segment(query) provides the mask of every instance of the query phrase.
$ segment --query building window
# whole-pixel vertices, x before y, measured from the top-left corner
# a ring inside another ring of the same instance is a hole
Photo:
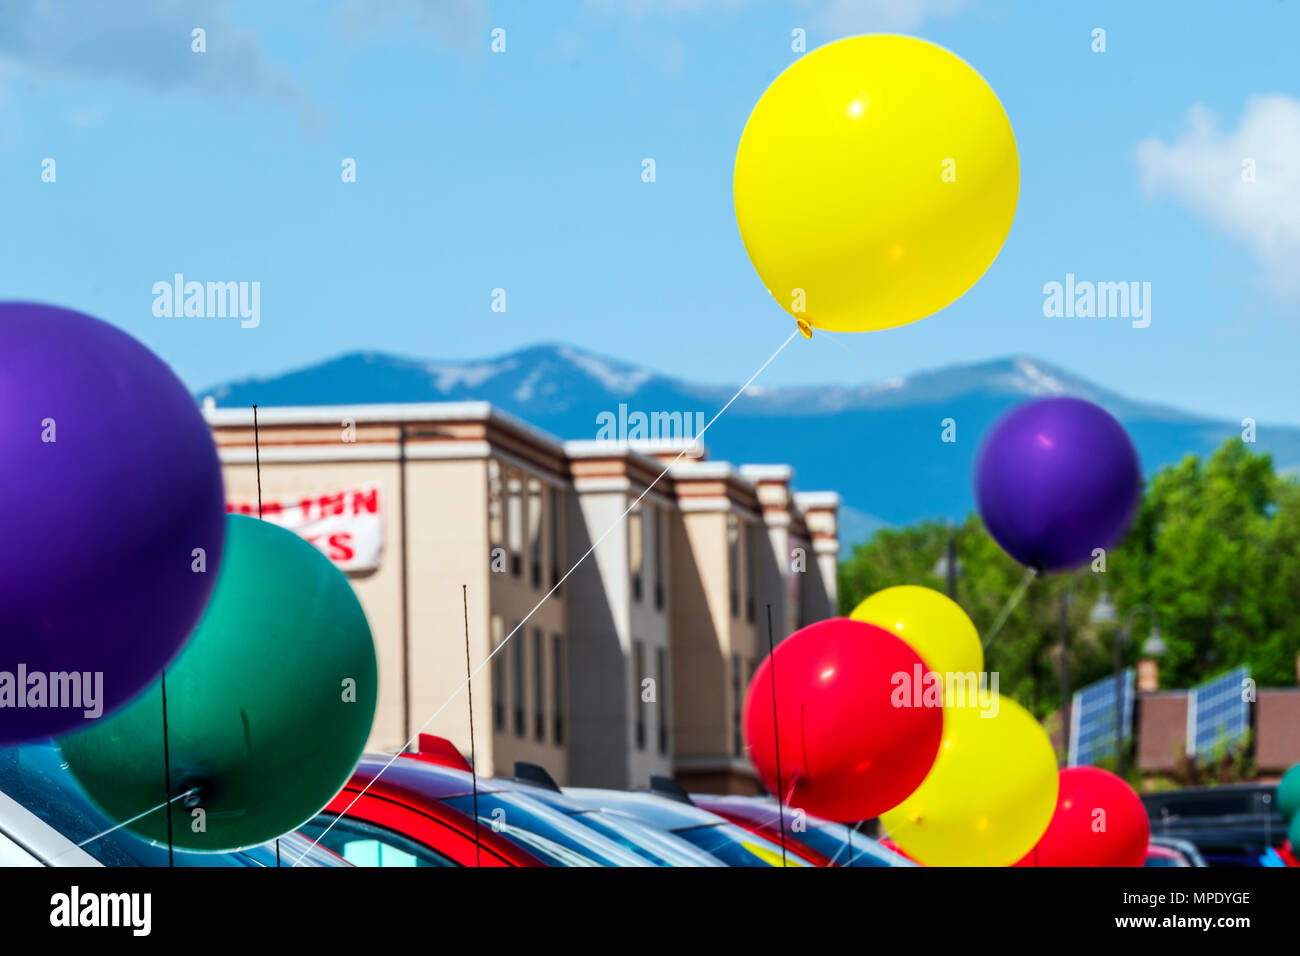
[[[742,659],[739,654],[732,654],[732,698],[733,751],[735,756],[739,757],[743,756],[742,711],[743,699],[743,682]]]
[[[786,580],[786,600],[787,620],[785,633],[789,634],[803,626],[803,580],[806,575],[801,571],[791,570]],[[792,559],[794,548],[802,549],[804,554],[807,555],[807,543],[800,541],[792,545]]]
[[[748,523],[744,523],[743,528],[745,545],[745,570],[746,592],[745,602],[746,612],[746,620],[751,623],[755,622],[756,612],[757,579],[757,544],[759,539],[756,528]]]
[[[526,641],[516,641],[512,644],[507,646],[506,650],[511,653],[513,675],[512,690],[513,698],[514,732],[517,737],[524,737],[526,729],[525,722],[525,655]],[[518,629],[520,625],[517,621],[514,630]]]
[[[644,643],[637,639],[633,639],[633,658],[634,692],[636,696],[635,711],[635,745],[638,750],[645,750],[647,734],[645,714],[646,709],[645,702],[642,698],[641,688],[645,675],[645,650]]]
[[[735,514],[727,514],[727,523],[728,567],[729,575],[730,601],[730,614],[733,619],[739,617],[740,610],[739,522]]]
[[[658,681],[656,710],[658,751],[660,755],[667,755],[669,751],[668,702],[668,679],[667,654],[665,648],[656,648],[656,673]]]
[[[628,530],[629,564],[631,576],[632,600],[638,603],[642,600],[643,586],[643,562],[644,552],[643,529],[643,515],[640,504],[635,504],[628,516]]]
[[[517,473],[507,472],[506,479],[507,506],[506,523],[506,531],[510,556],[511,574],[517,577],[522,573],[523,525],[523,512],[522,479]]]
[[[564,670],[565,663],[562,634],[552,634],[552,694],[553,716],[553,740],[556,745],[564,744],[565,726],[564,716],[565,710],[565,699]]]
[[[528,488],[529,561],[531,582],[534,590],[540,590],[543,578],[542,555],[542,545],[543,487],[538,480],[530,478]]]
[[[488,482],[488,505],[490,552],[504,546],[504,511],[503,490],[500,464],[494,460],[489,460],[487,464]]]
[[[493,728],[499,732],[504,732],[506,723],[505,687],[506,683],[505,666],[505,651],[496,652],[500,646],[504,637],[503,621],[499,615],[493,615],[491,619],[491,637],[494,654],[492,661],[493,672],[492,679]]]
[[[654,543],[654,571],[655,575],[654,600],[656,610],[663,610],[665,602],[665,556],[667,545],[668,523],[666,509],[654,509],[655,520]]]
[[[550,509],[551,513],[550,530],[550,554],[551,588],[558,586],[561,579],[561,564],[563,524],[561,520],[562,491],[558,488],[551,488],[550,493]]]
[[[533,634],[534,710],[534,731],[535,739],[540,742],[545,741],[545,661],[544,634],[540,628],[535,628]]]

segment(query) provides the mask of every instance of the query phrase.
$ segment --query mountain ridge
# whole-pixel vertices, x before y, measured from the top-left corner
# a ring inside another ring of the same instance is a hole
[[[970,478],[979,437],[1005,411],[1021,401],[1053,395],[1072,395],[1094,401],[1124,422],[1138,448],[1146,476],[1189,453],[1206,455],[1230,435],[1240,435],[1241,423],[1196,414],[1167,405],[1130,399],[1039,358],[1014,355],[939,368],[859,386],[751,386],[705,438],[712,458],[738,462],[787,462],[793,466],[799,488],[839,490],[845,503],[842,540],[852,543],[882,524],[904,524],[922,518],[962,518],[973,506]],[[627,403],[630,410],[704,413],[707,422],[735,392],[737,386],[694,383],[562,343],[541,343],[482,359],[462,361],[414,358],[373,351],[353,352],[280,374],[227,382],[197,393],[221,406],[345,405],[394,402],[487,401],[563,439],[596,437],[597,416]],[[1273,453],[1278,470],[1300,467],[1300,426],[1260,425],[1258,446]],[[845,435],[871,434],[870,449],[891,449],[888,460],[879,460]],[[957,442],[941,442],[942,421],[951,418],[957,423]]]

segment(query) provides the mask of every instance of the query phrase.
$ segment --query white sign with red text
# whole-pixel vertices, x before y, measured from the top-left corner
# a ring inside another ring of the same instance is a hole
[[[294,532],[313,544],[343,571],[373,570],[379,566],[383,547],[383,521],[381,488],[377,483],[358,488],[324,494],[305,495],[295,499],[263,500],[261,507],[262,518]],[[255,502],[227,502],[227,511],[257,517],[259,505]]]

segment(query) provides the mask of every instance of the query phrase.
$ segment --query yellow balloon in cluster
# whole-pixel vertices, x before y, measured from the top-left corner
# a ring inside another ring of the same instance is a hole
[[[1013,129],[995,93],[971,66],[943,48],[912,37],[869,35],[838,40],[797,59],[767,89],[748,118],[738,147],[733,186],[737,223],[750,259],[768,291],[796,319],[832,331],[869,331],[911,323],[945,308],[975,284],[995,259],[1010,230],[1018,199],[1019,165]]]
[[[1047,734],[1033,716],[1009,698],[991,693],[987,708],[974,705],[944,707],[944,734],[936,761],[924,781],[906,800],[880,817],[891,838],[913,859],[930,866],[1010,866],[1022,858],[1043,835],[1055,811],[1059,778],[1056,758]]]
[[[922,659],[928,668],[940,675],[982,673],[984,659],[978,632],[968,616],[958,604],[939,592],[920,586],[904,585],[884,589],[863,600],[850,615],[852,619],[877,625],[891,632],[908,644]]]

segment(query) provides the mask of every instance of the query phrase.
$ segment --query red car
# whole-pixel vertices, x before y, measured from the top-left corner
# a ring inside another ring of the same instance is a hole
[[[477,780],[477,794],[467,763],[448,741],[431,735],[421,735],[419,752],[396,757],[365,754],[350,780],[320,815],[300,828],[301,832],[357,866],[603,866],[648,865],[646,861],[547,806],[481,777]],[[476,834],[474,818],[476,803],[479,820]]]

